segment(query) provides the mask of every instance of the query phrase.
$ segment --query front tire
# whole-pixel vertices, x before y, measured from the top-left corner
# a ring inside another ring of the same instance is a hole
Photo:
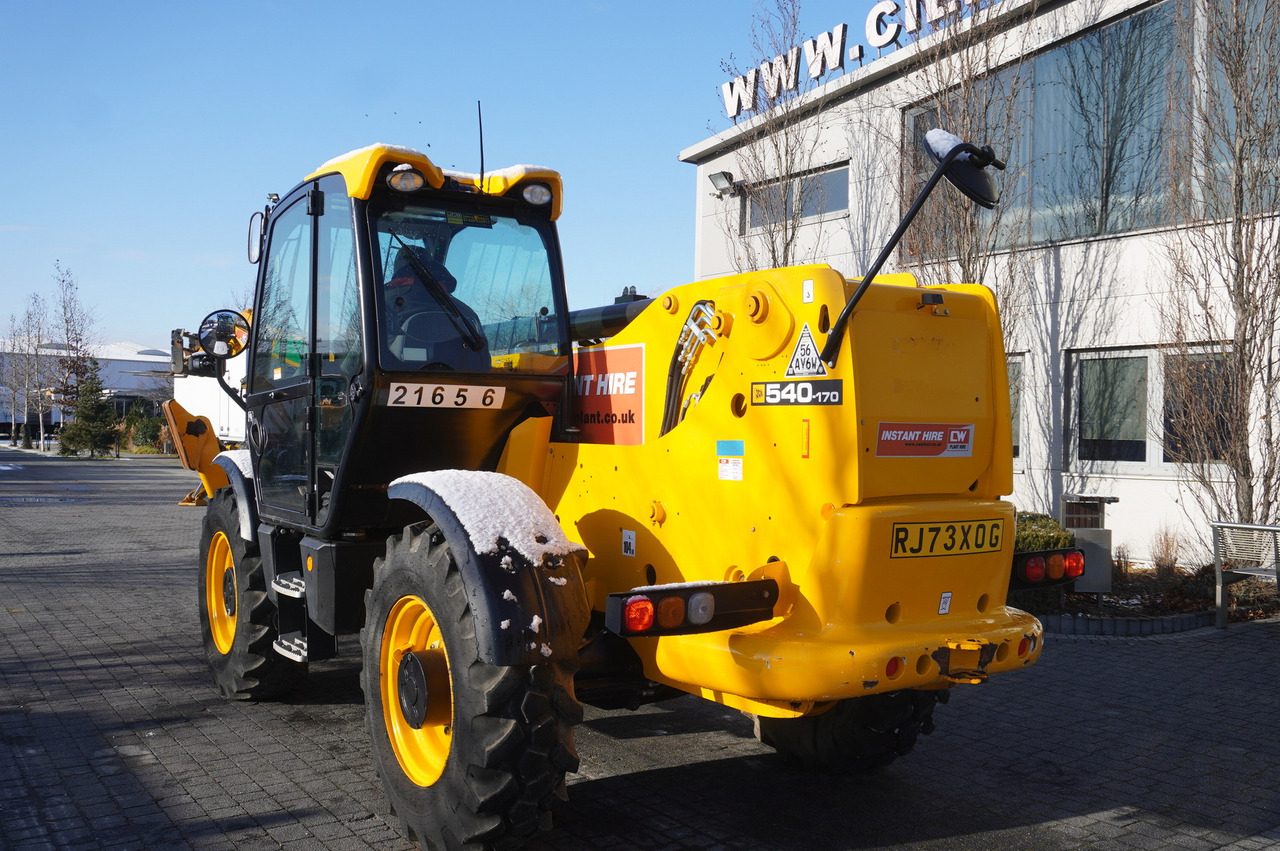
[[[256,546],[245,541],[240,534],[237,499],[230,486],[216,491],[209,501],[202,528],[198,590],[198,605],[204,649],[214,683],[223,696],[232,699],[268,700],[289,692],[306,676],[307,666],[282,657],[272,649],[276,638],[275,607],[267,596],[262,565]]]
[[[865,771],[885,766],[913,749],[919,734],[930,734],[934,728],[932,714],[940,693],[931,691],[904,690],[839,701],[825,713],[788,719],[756,717],[756,735],[761,742],[774,748],[785,759],[811,770],[838,773]]]
[[[363,660],[362,682],[376,768],[393,809],[410,837],[438,849],[482,849],[550,827],[551,806],[566,797],[564,775],[578,767],[572,729],[583,713],[572,688],[576,664],[551,662],[532,666],[496,666],[480,661],[471,608],[459,569],[439,528],[427,523],[411,526],[389,540],[386,558],[376,563],[373,587],[366,595],[366,627],[362,630]]]

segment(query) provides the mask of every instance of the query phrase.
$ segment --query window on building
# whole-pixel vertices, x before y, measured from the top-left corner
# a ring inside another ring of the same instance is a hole
[[[800,220],[813,219],[837,213],[847,212],[849,204],[849,170],[847,164],[836,167],[815,170],[789,179],[746,187],[743,198],[747,213],[747,225],[752,229],[771,227],[791,220],[798,207]]]
[[[1079,382],[1078,405],[1079,438],[1078,455],[1081,460],[1142,462],[1146,460],[1147,418],[1147,380],[1148,358],[1143,356],[1085,358],[1079,361]]]
[[[1004,196],[994,229],[993,248],[1119,233],[1173,223],[1169,196],[1169,164],[1164,142],[1171,94],[1179,89],[1173,78],[1186,73],[1176,49],[1175,0],[1154,7],[1041,53],[1028,61],[1001,69],[960,95],[957,90],[903,111],[911,153],[907,163],[908,186],[917,186],[933,169],[920,144],[925,132],[935,125],[970,136],[974,144],[990,144],[1014,166],[999,176]],[[949,241],[942,239],[943,252],[924,250],[925,256],[942,256]],[[989,220],[993,213],[977,211],[972,215]]]
[[[1034,241],[1079,238],[1161,225],[1168,222],[1162,126],[1168,113],[1169,69],[1175,69],[1172,4],[1164,4],[1036,56],[1032,154],[1033,190],[1036,214],[1032,235]]]
[[[1012,454],[1015,459],[1020,458],[1021,415],[1023,362],[1021,358],[1010,357],[1007,366],[1012,426]]]
[[[1235,398],[1226,355],[1220,352],[1169,354],[1164,358],[1164,406],[1163,461],[1176,463],[1224,460],[1231,441],[1232,421],[1230,411]]]
[[[934,128],[943,128],[977,145],[991,145],[999,157],[1015,163],[1025,159],[1031,146],[1027,137],[1030,125],[1025,118],[1030,109],[1031,93],[1029,66],[1003,69],[927,103],[910,108],[905,112],[908,172],[902,198],[904,211],[937,168],[924,146],[925,133]],[[931,258],[949,256],[957,245],[972,243],[974,233],[994,250],[1028,242],[1026,211],[1030,201],[1029,171],[1023,168],[1011,168],[999,174],[1001,201],[995,209],[983,208],[948,190],[937,192],[920,212],[918,224],[905,235],[906,248],[910,254]]]

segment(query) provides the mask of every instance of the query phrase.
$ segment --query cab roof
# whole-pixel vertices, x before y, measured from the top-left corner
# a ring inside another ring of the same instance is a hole
[[[446,177],[490,196],[499,197],[521,183],[543,183],[552,191],[551,220],[557,219],[561,211],[562,179],[558,172],[545,167],[530,165],[517,165],[479,175],[442,169],[433,163],[429,157],[416,149],[400,146],[378,143],[343,154],[326,162],[305,178],[311,180],[326,174],[338,173],[344,176],[350,197],[368,200],[372,192],[374,183],[381,168],[388,162],[398,164],[407,163],[422,173],[427,185],[435,189],[443,188]]]

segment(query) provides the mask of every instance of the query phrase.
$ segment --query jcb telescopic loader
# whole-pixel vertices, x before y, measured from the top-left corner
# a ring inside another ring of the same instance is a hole
[[[558,173],[525,165],[477,176],[444,171],[419,151],[376,144],[326,163],[252,220],[249,255],[259,267],[252,321],[232,310],[212,313],[194,334],[174,332],[174,372],[216,377],[247,412],[247,448],[221,452],[208,421],[169,404],[170,426],[209,498],[200,547],[199,612],[212,679],[227,698],[270,699],[298,684],[311,661],[334,657],[340,635],[360,632],[367,719],[377,771],[408,834],[441,849],[505,844],[550,823],[550,808],[579,764],[572,735],[583,705],[622,708],[690,693],[754,715],[761,740],[811,768],[849,770],[884,765],[910,749],[952,687],[1034,664],[1042,650],[1039,621],[1005,603],[1010,586],[1065,583],[1084,570],[1079,550],[1013,556],[1014,507],[998,498],[1012,490],[1010,410],[1000,324],[991,292],[977,285],[919,288],[907,274],[872,278],[927,194],[944,174],[980,204],[996,202],[992,153],[935,130],[928,141],[939,167],[873,270],[858,285],[823,264],[758,272],[683,285],[653,297],[570,313],[556,231],[563,190]],[[222,379],[226,357],[248,353],[243,388]]]

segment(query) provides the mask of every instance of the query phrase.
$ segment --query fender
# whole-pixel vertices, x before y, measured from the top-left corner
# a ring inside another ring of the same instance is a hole
[[[253,473],[249,450],[228,450],[218,454],[212,461],[225,472],[229,484],[236,495],[239,515],[240,535],[246,542],[255,543],[258,520],[253,482]]]
[[[413,502],[425,511],[440,529],[457,563],[474,617],[474,625],[481,661],[496,665],[531,665],[554,661],[575,661],[591,615],[581,571],[587,549],[568,540],[551,511],[532,489],[512,477],[496,472],[448,470],[412,474],[390,482],[388,497]]]

